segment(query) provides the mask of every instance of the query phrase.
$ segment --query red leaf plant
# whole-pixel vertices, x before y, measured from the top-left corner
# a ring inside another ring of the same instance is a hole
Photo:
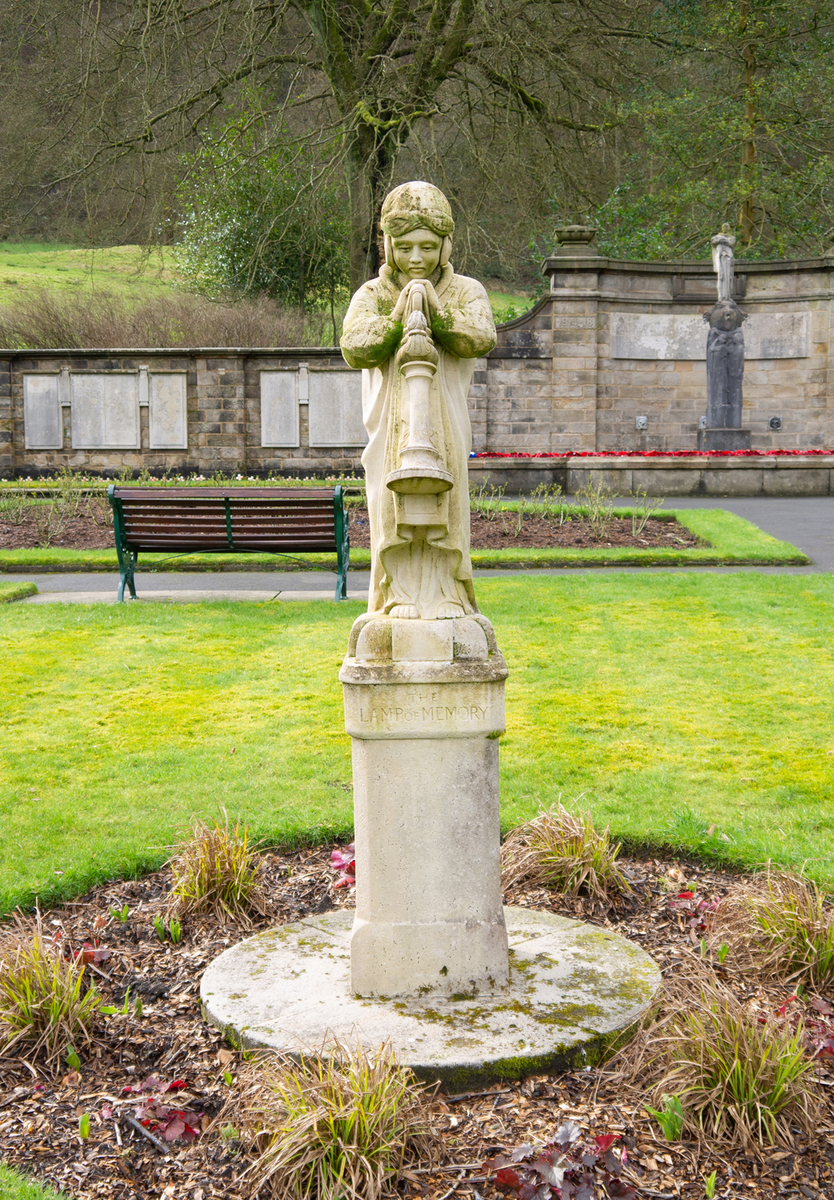
[[[334,884],[334,888],[352,887],[356,884],[355,867],[355,846],[352,842],[342,850],[338,849],[333,850],[331,854],[331,863],[333,870],[341,872]]]
[[[710,916],[718,909],[720,902],[719,897],[708,901],[699,894],[688,891],[682,891],[669,901],[670,908],[690,916],[688,923],[691,932],[690,936],[695,940],[708,930]]]
[[[141,1083],[122,1087],[122,1095],[134,1095],[140,1098],[133,1115],[148,1130],[166,1142],[172,1142],[178,1139],[188,1142],[194,1141],[200,1134],[201,1114],[185,1108],[178,1108],[166,1102],[164,1096],[186,1089],[185,1080],[178,1079],[166,1084],[154,1076],[150,1076]],[[103,1108],[101,1114],[103,1119],[109,1119],[113,1114],[111,1108]]]
[[[635,1200],[636,1190],[620,1178],[627,1159],[626,1147],[614,1148],[621,1136],[612,1134],[596,1136],[592,1145],[582,1141],[580,1128],[573,1121],[566,1121],[556,1132],[552,1141],[542,1147],[523,1144],[507,1154],[499,1154],[487,1160],[483,1168],[488,1178],[492,1176],[499,1191],[521,1200],[595,1200],[600,1181],[608,1196],[616,1200]],[[595,1173],[596,1169],[602,1173],[601,1182]]]
[[[88,942],[83,943],[81,950],[74,952],[74,957],[81,960],[85,964],[93,963],[94,964],[105,962],[111,957],[112,951],[105,946],[100,946],[97,941],[92,945]]]
[[[813,1015],[806,1008],[803,1012],[802,1001],[796,994],[790,996],[776,1012],[777,1018],[788,1023],[795,1033],[802,1021],[805,1050],[811,1057],[818,1058],[834,1057],[834,1010],[826,1001],[819,998],[813,998],[808,1001],[808,1008],[813,1009],[817,1015]]]

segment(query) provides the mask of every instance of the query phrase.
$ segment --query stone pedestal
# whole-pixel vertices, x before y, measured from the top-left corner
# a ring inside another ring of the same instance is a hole
[[[750,429],[714,427],[707,427],[699,431],[698,449],[706,451],[724,451],[747,450],[751,449],[751,433]]]
[[[481,616],[431,621],[392,619],[367,615],[356,621],[339,679],[343,682],[347,732],[352,736],[357,877],[356,913],[351,940],[351,991],[367,997],[470,994],[502,988],[508,981],[507,936],[501,903],[498,765],[498,738],[504,728],[504,682],[508,673],[489,622]]]

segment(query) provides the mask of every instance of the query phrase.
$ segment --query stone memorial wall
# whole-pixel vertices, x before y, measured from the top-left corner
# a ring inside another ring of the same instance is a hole
[[[115,473],[124,466],[154,471],[311,474],[356,471],[365,438],[361,417],[360,373],[349,369],[336,348],[155,351],[0,351],[0,475],[31,474],[63,468]],[[478,361],[469,397],[474,449],[508,453],[696,449],[700,421],[706,412],[706,314],[715,302],[716,286],[712,262],[640,263],[610,260],[566,246],[543,264],[550,290],[527,315],[500,327],[498,344],[488,357]],[[746,315],[743,425],[751,430],[753,449],[834,447],[834,330],[831,320],[833,257],[796,262],[737,262],[734,297]]]

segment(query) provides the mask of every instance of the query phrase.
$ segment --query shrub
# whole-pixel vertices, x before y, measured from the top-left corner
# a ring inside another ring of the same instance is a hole
[[[502,885],[506,888],[522,883],[532,886],[546,886],[574,896],[582,892],[595,899],[606,899],[613,893],[631,891],[626,877],[616,860],[621,847],[612,845],[608,826],[600,833],[595,827],[590,813],[571,813],[559,804],[541,812],[532,821],[520,826],[509,835],[502,848]]]
[[[83,958],[65,959],[55,943],[45,939],[39,916],[32,934],[21,925],[0,952],[0,1020],[5,1028],[5,1052],[21,1041],[31,1043],[34,1053],[44,1048],[49,1059],[64,1055],[70,1046],[90,1039],[89,1030],[100,1010],[100,998],[94,986],[86,986]]]
[[[377,1200],[386,1184],[412,1157],[431,1154],[432,1140],[428,1128],[425,1094],[409,1072],[400,1066],[387,1043],[374,1054],[334,1041],[317,1055],[304,1055],[300,1061],[279,1055],[255,1065],[243,1093],[249,1096],[245,1111],[235,1111],[235,1101],[230,1102],[231,1113],[221,1117],[234,1125],[255,1160],[242,1176],[252,1195],[267,1195],[276,1200],[301,1200],[314,1195],[320,1200]]]
[[[710,940],[729,945],[729,960],[742,968],[755,971],[760,977],[776,979],[786,983],[821,988],[834,981],[834,907],[813,881],[785,874],[773,874],[752,885],[748,883],[734,887],[722,902],[711,923]]]
[[[260,860],[250,847],[247,829],[238,823],[230,830],[228,816],[224,813],[224,825],[215,823],[211,826],[199,820],[194,821],[192,838],[180,846],[171,862],[173,877],[169,906],[170,911],[181,915],[188,913],[210,913],[218,917],[225,915],[245,923],[247,911],[254,910],[263,914],[266,910],[265,897],[260,875]]]
[[[661,1110],[672,1097],[680,1102],[684,1132],[718,1143],[733,1145],[791,1143],[791,1128],[797,1126],[811,1134],[816,1127],[821,1101],[814,1079],[815,1063],[806,1053],[804,1031],[741,1001],[693,954],[681,965],[680,974],[667,981],[652,1013],[633,1042],[618,1055],[621,1078],[645,1091],[647,1111]]]
[[[710,1138],[747,1143],[753,1139],[759,1143],[790,1140],[790,1123],[813,1125],[812,1111],[816,1106],[812,1088],[813,1062],[805,1054],[803,1030],[793,1031],[765,1016],[745,1009],[729,991],[714,985],[703,985],[695,1004],[677,1014],[662,1039],[669,1066],[655,1089],[661,1094],[677,1094],[691,1124]]]
[[[135,305],[104,291],[77,295],[45,290],[25,294],[12,305],[0,307],[0,345],[6,348],[142,348],[182,346],[197,347],[265,347],[320,344],[330,318],[323,313],[316,317],[306,316],[265,296],[232,303],[222,303],[186,293],[152,298]]]

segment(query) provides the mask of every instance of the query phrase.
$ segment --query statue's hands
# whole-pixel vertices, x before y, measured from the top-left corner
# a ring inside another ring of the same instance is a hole
[[[409,285],[407,285],[400,293],[396,303],[390,314],[390,320],[404,325],[409,307]]]
[[[420,306],[428,323],[441,306],[435,290],[429,279],[412,279],[403,288],[391,314],[391,319],[404,323],[413,306],[412,297],[415,290],[419,289],[426,300],[421,300]]]
[[[441,305],[433,284],[427,279],[419,281],[425,292],[428,310],[425,314],[430,324],[435,314],[440,310]]]

